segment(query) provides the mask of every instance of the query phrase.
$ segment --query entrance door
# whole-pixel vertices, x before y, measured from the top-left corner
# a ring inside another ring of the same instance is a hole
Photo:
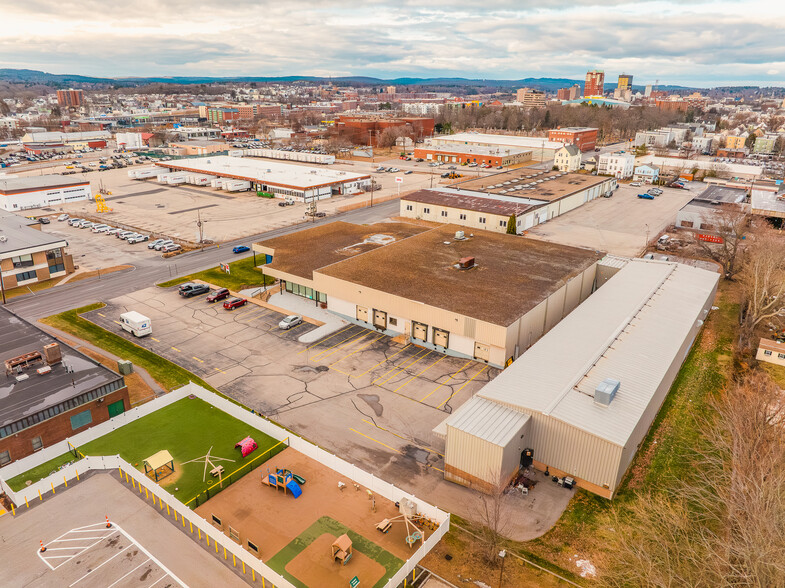
[[[487,345],[479,342],[475,342],[474,358],[483,361],[488,362],[490,355],[490,347]]]
[[[531,466],[533,461],[533,457],[534,451],[530,448],[525,448],[521,454],[520,464],[523,468],[527,468]]]
[[[412,337],[423,341],[427,341],[428,326],[424,324],[412,321]]]
[[[116,416],[125,412],[125,409],[123,400],[120,400],[110,404],[107,406],[108,410],[108,414],[110,418]]]
[[[374,309],[373,314],[373,323],[375,327],[382,329],[387,329],[387,314],[386,312]]]
[[[439,346],[446,348],[449,346],[449,332],[438,328],[433,328],[433,341],[434,345]]]
[[[368,321],[369,323],[368,316],[368,309],[364,307],[357,306],[356,309],[356,316],[357,320],[363,321],[367,323]]]

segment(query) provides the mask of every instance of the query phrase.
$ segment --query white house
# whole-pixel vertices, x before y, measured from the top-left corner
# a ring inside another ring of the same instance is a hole
[[[601,154],[598,159],[597,170],[598,174],[610,175],[620,179],[632,177],[634,170],[635,158],[634,154],[621,151],[617,152]]]
[[[655,167],[646,165],[636,166],[634,170],[633,180],[636,181],[643,182],[651,184],[657,181],[659,177],[659,169]]]
[[[581,159],[581,152],[580,148],[574,145],[567,145],[555,151],[554,160],[554,166],[563,172],[572,172],[580,169]]]

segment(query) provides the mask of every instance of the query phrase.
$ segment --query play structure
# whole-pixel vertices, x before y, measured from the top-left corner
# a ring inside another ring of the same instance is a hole
[[[254,439],[249,436],[235,444],[235,448],[240,448],[242,457],[245,457],[258,448],[257,444]]]
[[[227,458],[221,458],[210,455],[213,447],[213,446],[210,446],[206,455],[184,462],[180,465],[197,462],[204,462],[203,481],[204,483],[206,480],[207,466],[211,466],[210,474],[214,477],[218,477],[219,481],[219,484],[222,488],[222,477],[224,470],[223,466],[215,463],[221,461],[234,462],[235,460]]]
[[[302,494],[302,490],[291,471],[286,469],[276,468],[276,473],[271,473],[269,468],[266,475],[262,473],[262,483],[274,487],[283,489],[284,495],[288,490],[296,500]],[[304,482],[304,479],[298,476],[298,478]]]
[[[166,450],[162,450],[144,460],[145,475],[153,477],[156,482],[166,477],[174,472],[174,461],[170,453]]]
[[[385,519],[376,525],[377,530],[383,533],[388,533],[394,523],[398,523],[403,522],[406,527],[406,536],[405,540],[410,549],[418,541],[424,542],[424,532],[416,526],[430,520],[417,513],[417,504],[410,500],[405,499],[397,504],[400,515],[391,519]]]
[[[344,567],[349,561],[353,555],[352,548],[352,542],[347,534],[343,534],[334,541],[331,546],[331,550],[333,561],[338,560]]]

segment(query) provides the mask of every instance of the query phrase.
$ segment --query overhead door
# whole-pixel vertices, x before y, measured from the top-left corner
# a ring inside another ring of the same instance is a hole
[[[474,358],[485,362],[489,361],[490,355],[490,347],[487,345],[479,342],[475,342]]]
[[[433,328],[433,341],[434,345],[439,346],[446,348],[449,346],[449,332],[438,328]]]
[[[383,329],[387,329],[387,314],[386,312],[374,309],[373,314],[373,324],[377,327]]]
[[[356,316],[357,320],[363,321],[365,322],[369,322],[368,317],[368,309],[364,307],[357,306],[356,309]]]
[[[412,337],[423,341],[427,341],[428,326],[424,324],[413,321],[412,324]]]
[[[108,414],[110,418],[122,414],[125,410],[123,399],[110,404],[107,406],[108,410]]]

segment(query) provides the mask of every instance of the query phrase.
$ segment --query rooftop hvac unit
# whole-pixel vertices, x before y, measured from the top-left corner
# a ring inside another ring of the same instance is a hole
[[[456,231],[455,235],[454,240],[463,240],[465,239],[465,235],[464,231]]]
[[[61,348],[57,342],[48,344],[43,347],[44,354],[46,361],[47,365],[52,365],[61,362],[62,358]]]
[[[122,375],[130,375],[133,371],[133,365],[131,361],[125,360],[118,360],[117,364],[118,366],[118,372]]]
[[[594,403],[605,406],[609,406],[619,389],[620,385],[620,381],[610,378],[606,378],[595,388]]]
[[[2,235],[0,235],[0,243],[4,243],[8,240],[6,236]]]
[[[475,266],[475,257],[464,257],[459,260],[458,265],[458,269],[469,269]]]

